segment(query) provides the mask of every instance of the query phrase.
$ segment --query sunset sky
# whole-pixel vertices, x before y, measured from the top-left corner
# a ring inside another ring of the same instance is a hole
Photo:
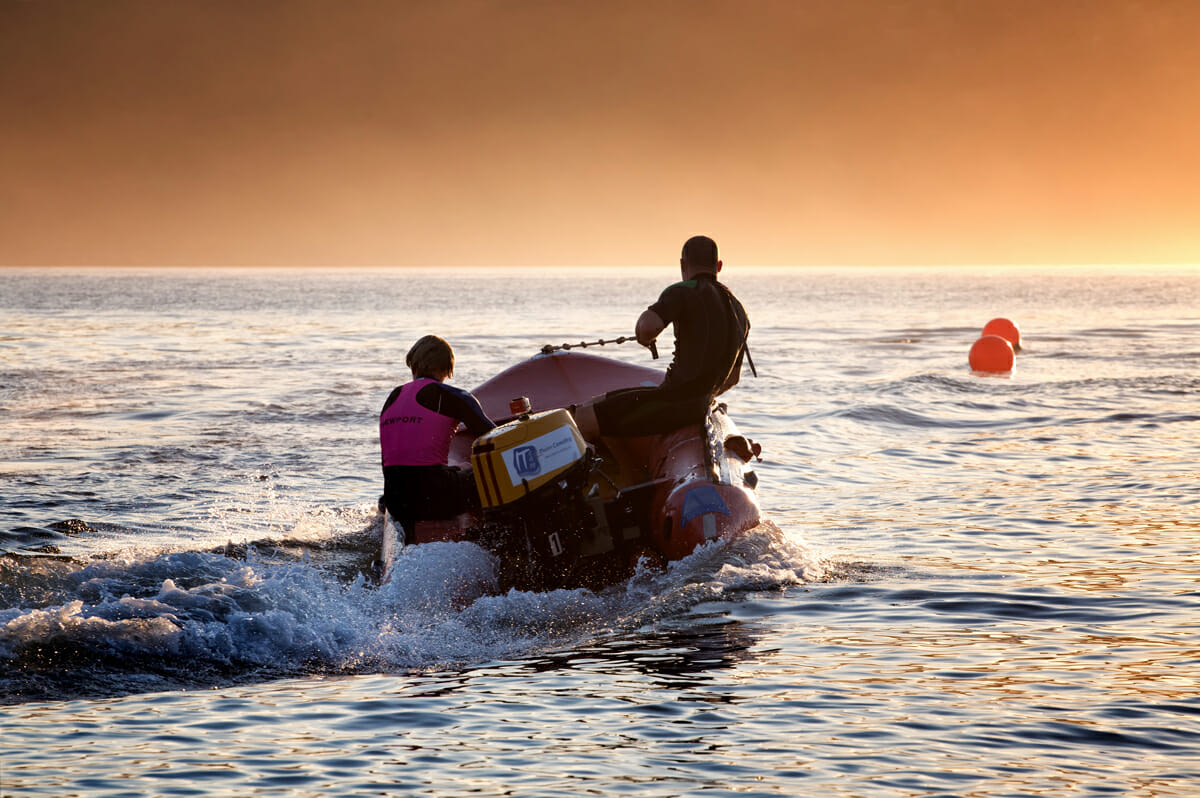
[[[0,265],[631,265],[672,263],[684,238],[701,231],[717,238],[728,264],[1200,263],[1200,3],[1189,0],[335,0],[0,0]]]

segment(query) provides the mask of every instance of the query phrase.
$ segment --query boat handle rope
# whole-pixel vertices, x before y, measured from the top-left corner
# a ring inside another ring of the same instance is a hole
[[[550,354],[558,350],[568,351],[574,348],[585,348],[595,346],[603,346],[607,344],[622,344],[627,342],[636,340],[636,336],[621,336],[614,339],[593,341],[594,342],[565,343],[556,346],[548,344],[542,347],[541,354]],[[656,342],[652,341],[648,347],[651,353],[653,359],[658,359],[659,355],[657,349]]]

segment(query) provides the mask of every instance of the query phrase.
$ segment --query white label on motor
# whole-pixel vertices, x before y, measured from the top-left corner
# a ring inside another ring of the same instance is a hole
[[[564,426],[553,430],[530,441],[502,453],[512,484],[517,487],[525,480],[532,480],[544,474],[553,472],[578,460],[582,456],[570,426]]]

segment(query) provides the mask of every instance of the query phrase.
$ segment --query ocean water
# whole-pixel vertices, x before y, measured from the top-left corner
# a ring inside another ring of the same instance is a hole
[[[520,270],[0,270],[0,796],[614,795],[1055,796],[1200,795],[1200,268],[752,269],[729,263],[723,276],[752,314],[751,348],[758,371],[725,397],[742,432],[763,445],[759,492],[766,522],[745,540],[706,547],[662,573],[647,571],[605,592],[494,593],[494,562],[470,543],[408,548],[395,583],[378,589],[361,577],[373,554],[380,481],[375,422],[383,398],[403,379],[406,347],[427,331],[447,336],[459,356],[454,383],[469,388],[544,345],[628,335],[637,315],[678,272],[673,268]],[[972,374],[966,354],[985,322],[1001,315],[1020,324],[1025,344],[1011,375]],[[639,346],[607,346],[604,355],[656,365]]]

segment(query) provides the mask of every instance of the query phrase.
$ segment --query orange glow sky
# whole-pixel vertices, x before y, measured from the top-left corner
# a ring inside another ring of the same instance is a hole
[[[684,237],[701,231],[716,236],[727,262],[759,265],[941,263],[1200,263],[1200,3],[1188,0],[506,0],[0,0],[0,264],[142,265],[671,264]]]

